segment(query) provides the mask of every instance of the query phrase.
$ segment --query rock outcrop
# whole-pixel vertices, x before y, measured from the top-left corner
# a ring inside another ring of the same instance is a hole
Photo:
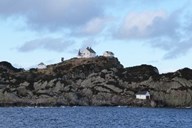
[[[192,107],[192,70],[188,68],[185,68],[172,73],[163,74],[159,74],[158,69],[150,65],[142,65],[133,67],[125,68],[121,65],[117,58],[97,57],[93,58],[75,58],[56,64],[47,66],[47,69],[31,69],[28,71],[14,68],[9,62],[0,62],[0,106],[58,106],[65,105],[70,106],[77,105],[112,106],[116,106],[120,105],[124,106],[144,106],[161,107],[165,106],[170,107]],[[151,100],[139,100],[135,98],[135,94],[140,91],[149,91],[151,95]]]

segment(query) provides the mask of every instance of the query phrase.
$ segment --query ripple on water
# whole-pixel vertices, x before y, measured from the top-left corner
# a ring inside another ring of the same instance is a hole
[[[46,128],[59,128],[64,127],[75,128],[73,127],[85,128],[83,127],[90,128],[131,128],[176,128],[174,127],[182,128],[188,128],[192,127],[192,109],[179,109],[157,108],[140,108],[118,107],[76,107],[42,108],[33,108],[11,107],[9,108],[0,108],[0,128],[41,128],[39,127]]]

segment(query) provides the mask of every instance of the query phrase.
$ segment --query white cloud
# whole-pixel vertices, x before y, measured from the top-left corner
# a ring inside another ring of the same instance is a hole
[[[185,21],[186,20],[181,18],[183,18],[183,8],[176,10],[170,14],[165,13],[167,12],[162,11],[140,12],[141,13],[135,12],[129,13],[124,19],[117,31],[115,33],[115,37],[119,39],[130,40],[141,40],[145,41],[147,45],[149,45],[154,48],[158,48],[163,50],[166,52],[163,58],[166,59],[171,59],[179,57],[186,54],[190,49],[192,49],[191,41],[192,37],[189,33],[189,31],[187,30],[185,25],[182,25],[182,23],[181,19]]]
[[[94,18],[89,21],[84,25],[82,26],[78,29],[76,30],[78,31],[74,31],[74,34],[79,35],[88,35],[86,36],[91,35],[96,35],[102,32],[110,21],[110,20],[109,18],[101,17],[98,17]]]
[[[18,50],[22,52],[28,52],[33,51],[39,49],[43,49],[51,51],[59,52],[63,52],[65,50],[70,46],[74,44],[74,41],[70,40],[65,40],[62,38],[52,38],[46,37],[48,38],[37,39],[25,42]]]
[[[81,32],[88,34],[94,34],[102,31],[103,27],[104,29],[105,20],[104,20],[100,18],[94,18],[94,19],[88,22],[83,29],[83,31]]]
[[[156,11],[158,12],[139,12],[141,13],[136,12],[132,12],[127,15],[124,19],[118,30],[118,32],[116,33],[119,38],[144,38],[148,37],[152,35],[154,31],[153,30],[154,26],[158,26],[160,24],[156,24],[160,21],[165,21],[167,18],[167,16],[165,12],[161,11]]]
[[[67,29],[71,29],[77,26],[79,27],[79,26],[83,25],[88,22],[92,19],[96,17],[101,17],[104,15],[104,11],[103,6],[105,2],[93,0],[21,0],[17,1],[9,0],[1,0],[0,3],[0,16],[6,17],[17,16],[21,16],[25,18],[27,22],[30,27],[36,30],[42,30],[42,28],[45,28],[49,30]]]

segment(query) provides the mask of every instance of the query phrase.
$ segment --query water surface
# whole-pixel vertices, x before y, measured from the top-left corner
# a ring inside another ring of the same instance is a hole
[[[179,109],[157,108],[141,108],[119,107],[70,107],[48,108],[28,108],[12,107],[7,108],[0,108],[0,128],[66,128],[108,128],[192,128],[192,109]]]

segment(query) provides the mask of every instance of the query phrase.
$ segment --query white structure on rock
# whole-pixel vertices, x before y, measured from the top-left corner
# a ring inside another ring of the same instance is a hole
[[[136,94],[136,99],[142,99],[143,100],[150,99],[150,93],[147,91],[141,91]]]
[[[89,58],[96,57],[96,52],[90,47],[88,47],[82,51],[79,50],[78,54],[78,58]]]
[[[42,63],[38,64],[37,69],[45,69],[47,67],[44,63],[40,62]]]
[[[104,57],[114,57],[114,53],[110,51],[105,51],[103,54]]]

